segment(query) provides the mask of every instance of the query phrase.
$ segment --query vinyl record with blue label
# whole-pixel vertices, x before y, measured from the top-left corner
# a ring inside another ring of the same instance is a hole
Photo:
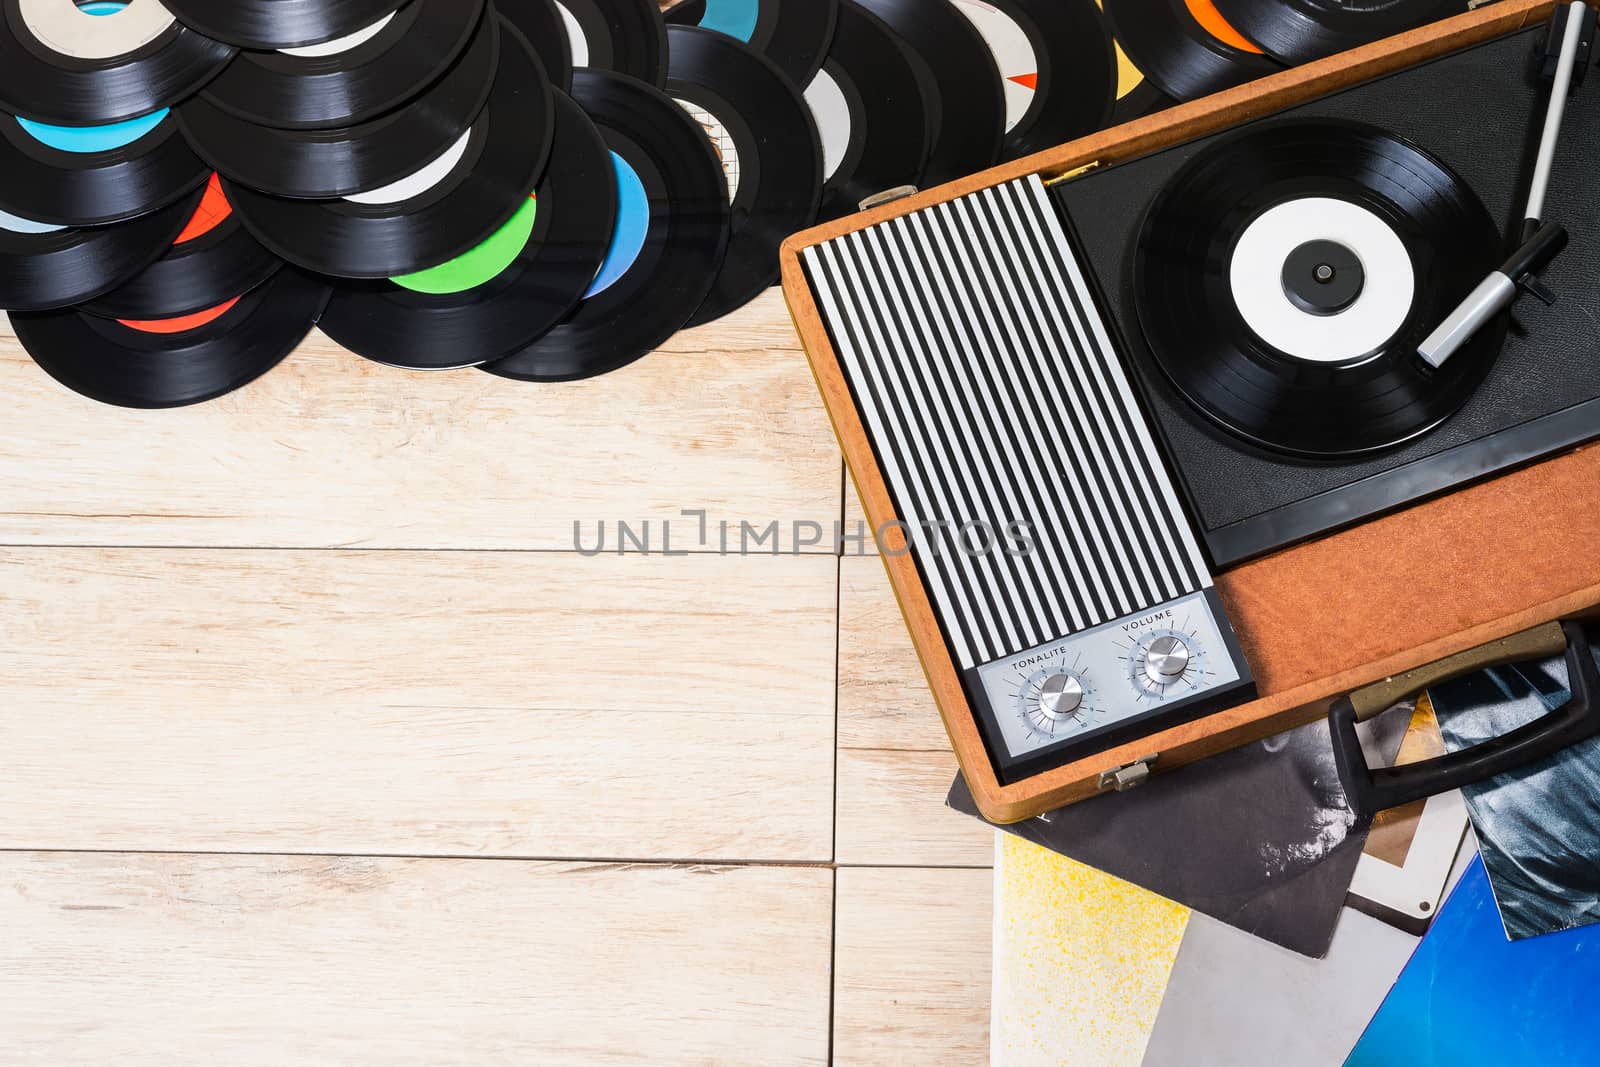
[[[182,231],[155,262],[108,293],[82,304],[82,310],[106,318],[169,318],[190,315],[218,305],[265,282],[283,266],[282,261],[270,253],[245,230],[233,212],[217,177],[213,175],[197,208]]]
[[[354,126],[378,117],[409,101],[440,79],[466,50],[484,14],[485,0],[413,0],[405,6],[352,36],[310,48],[243,52],[201,92],[206,102],[251,124],[278,129],[323,129]]]
[[[73,227],[104,225],[136,218],[171,204],[200,187],[212,173],[185,142],[175,118],[163,110],[142,118],[104,126],[64,128],[0,114],[0,210],[39,221]]]
[[[206,97],[193,98],[176,110],[185,133],[199,155],[227,179],[262,193],[297,199],[330,199],[379,190],[421,169],[455,145],[479,117],[492,90],[509,91],[497,78],[497,57],[503,52],[498,18],[481,20],[465,53],[442,78],[401,109],[355,126],[333,130],[278,130],[251,123],[225,111]],[[549,95],[542,70],[514,88],[529,114],[540,115],[539,94]],[[548,138],[548,127],[528,130],[530,136]],[[537,61],[512,63],[519,71]]]
[[[1502,314],[1438,370],[1423,362],[1417,346],[1500,263],[1504,244],[1487,209],[1466,183],[1421,149],[1372,126],[1336,120],[1289,120],[1258,125],[1224,138],[1193,159],[1166,185],[1141,225],[1132,287],[1138,319],[1155,360],[1172,384],[1202,415],[1261,447],[1312,457],[1353,455],[1391,447],[1428,431],[1453,414],[1480,386],[1503,346],[1509,319]]]
[[[909,46],[881,18],[850,0],[841,0],[837,27],[828,58],[805,91],[823,145],[825,186],[819,217],[828,221],[856,212],[864,200],[892,190],[921,184],[932,146],[928,104],[917,65]]]
[[[554,131],[554,94],[531,47],[513,27],[502,26],[499,69],[487,105],[461,137],[425,165],[388,186],[335,199],[298,200],[262,193],[235,181],[223,170],[224,188],[241,221],[264,246],[292,264],[336,278],[381,279],[435,268],[481,244],[523,209],[547,163]]]
[[[568,30],[573,67],[611,71],[634,77],[659,87],[664,81],[667,62],[665,24],[656,0],[556,0]]]
[[[182,22],[213,38],[247,49],[266,50],[312,46],[354,34],[397,10],[406,0],[163,0]]]
[[[376,362],[410,369],[431,370],[477,366],[528,346],[562,321],[583,297],[606,258],[618,212],[613,159],[597,128],[570,97],[557,93],[555,142],[550,166],[527,205],[491,239],[457,259],[426,272],[375,282],[351,282],[338,285],[320,323],[322,330],[347,349]]]
[[[828,52],[836,25],[838,0],[690,0],[673,8],[667,15],[668,22],[675,25],[696,26],[721,33],[748,45],[774,62],[796,87],[803,89],[819,69]]]
[[[704,129],[721,162],[732,208],[730,244],[710,294],[688,322],[692,327],[710,322],[748,303],[779,280],[778,248],[786,237],[814,223],[822,194],[821,144],[802,95],[770,60],[726,35],[694,27],[671,26],[668,33],[670,62],[666,90]]]
[[[951,3],[922,0],[859,0],[861,5],[879,16],[926,62],[934,83],[934,91],[926,94],[933,142],[922,184],[932,187],[988,168],[998,161],[1005,135],[1007,99],[994,55],[976,26]]]
[[[645,356],[681,329],[710,292],[728,245],[730,215],[727,179],[701,126],[676,102],[645,82],[607,72],[579,70],[574,76],[574,97],[595,123],[611,151],[618,194],[618,215],[606,258],[580,304],[562,324],[525,350],[483,368],[500,376],[529,381],[565,381],[592,377],[618,369]]]
[[[0,110],[41,122],[68,125],[98,125],[134,119],[171,106],[194,93],[222,71],[237,49],[202,35],[178,22],[158,0],[0,0]]]
[[[93,400],[116,406],[146,409],[181,407],[214,399],[246,385],[277,365],[311,332],[328,298],[327,286],[296,270],[284,270],[256,289],[203,312],[178,318],[106,320],[72,308],[53,312],[13,314],[12,321],[18,340],[41,368],[66,387]]]
[[[202,198],[199,190],[167,207],[130,221],[104,227],[67,228],[0,212],[0,306],[12,311],[43,310],[75,305],[102,295],[131,280],[163,254],[184,229]]]

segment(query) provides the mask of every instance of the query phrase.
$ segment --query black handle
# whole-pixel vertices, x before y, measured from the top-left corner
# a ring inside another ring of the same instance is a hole
[[[1404,805],[1478,782],[1540,759],[1600,734],[1600,673],[1582,625],[1571,621],[1561,624],[1567,640],[1566,657],[1572,698],[1560,708],[1500,737],[1453,754],[1418,763],[1374,770],[1368,767],[1356,729],[1357,707],[1350,699],[1337,700],[1328,713],[1336,764],[1349,804],[1358,817],[1368,819],[1383,810]]]

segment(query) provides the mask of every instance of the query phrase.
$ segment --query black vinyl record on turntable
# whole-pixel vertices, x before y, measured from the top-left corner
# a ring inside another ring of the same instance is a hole
[[[1310,456],[1342,456],[1391,447],[1430,429],[1459,408],[1481,383],[1499,350],[1506,326],[1503,316],[1438,369],[1417,354],[1420,342],[1504,257],[1494,220],[1472,190],[1428,154],[1374,127],[1329,120],[1264,124],[1212,146],[1172,179],[1147,216],[1139,239],[1134,286],[1138,317],[1153,355],[1172,382],[1203,414],[1258,445]]]

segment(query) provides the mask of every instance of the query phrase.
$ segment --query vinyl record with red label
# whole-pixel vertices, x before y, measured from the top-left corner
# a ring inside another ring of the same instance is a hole
[[[316,323],[329,294],[325,284],[295,270],[285,270],[250,292],[203,312],[177,318],[108,320],[74,309],[11,316],[19,342],[45,371],[69,389],[102,403],[131,408],[170,408],[200,403],[232,392],[272,369],[302,341]]]
[[[1284,67],[1223,17],[1211,0],[1103,0],[1105,14],[1122,49],[1147,79],[1163,92],[1178,101],[1187,101],[1278,72]]]

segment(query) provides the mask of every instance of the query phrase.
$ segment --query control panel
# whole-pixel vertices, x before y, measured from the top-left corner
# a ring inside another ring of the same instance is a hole
[[[1225,639],[1207,596],[1203,591],[1142,613],[1053,641],[979,667],[977,672],[990,719],[998,734],[997,754],[1006,764],[1074,739],[1088,739],[1116,725],[1229,688],[1241,681],[1231,631]]]

